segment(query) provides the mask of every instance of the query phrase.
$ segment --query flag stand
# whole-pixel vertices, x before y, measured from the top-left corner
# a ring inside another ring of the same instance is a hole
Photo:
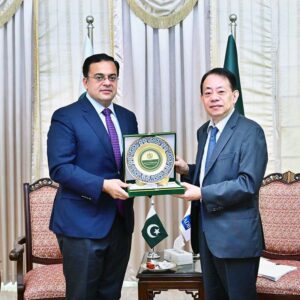
[[[155,251],[154,247],[148,252],[147,259],[150,260],[155,260],[160,258],[160,255],[156,252]],[[149,197],[151,200],[151,207],[154,207],[154,201],[152,197],[151,196]]]
[[[154,248],[151,248],[150,252],[148,252],[147,259],[150,260],[155,260],[160,258],[160,255],[156,252],[155,252]]]

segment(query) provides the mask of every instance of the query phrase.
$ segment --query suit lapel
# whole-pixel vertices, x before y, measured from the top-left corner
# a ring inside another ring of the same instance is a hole
[[[121,108],[120,110],[120,106],[113,104],[114,106],[115,113],[118,120],[122,135],[127,134],[128,132],[128,125],[127,121],[128,121],[125,115],[124,116],[124,112]]]
[[[114,106],[115,113],[118,120],[121,131],[122,136],[126,134],[130,134],[131,133],[129,130],[128,119],[126,115],[125,114],[126,111],[123,109],[121,109],[119,105],[113,104]],[[122,162],[124,159],[124,157],[125,149],[123,149],[122,158]],[[123,175],[124,170],[123,169],[123,163],[122,166],[121,171]],[[122,137],[122,141],[123,143],[123,139]]]
[[[196,166],[193,179],[193,184],[198,184],[199,182],[200,171],[201,163],[203,155],[205,145],[207,137],[207,129],[209,122],[207,122],[207,123],[198,134],[198,149],[196,161]]]
[[[219,138],[215,148],[212,154],[210,162],[211,162],[207,167],[206,173],[208,173],[210,169],[217,159],[223,149],[232,135],[236,126],[239,116],[240,115],[236,112],[234,112],[230,119],[228,121],[220,137]]]
[[[83,115],[86,120],[89,124],[97,136],[107,152],[112,154],[113,161],[114,159],[113,155],[113,151],[111,143],[110,138],[105,127],[104,126],[98,114],[92,105],[88,100],[86,97],[81,97],[79,100],[83,113]]]

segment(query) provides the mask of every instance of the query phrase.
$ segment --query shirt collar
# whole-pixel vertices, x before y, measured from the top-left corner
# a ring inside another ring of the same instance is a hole
[[[88,93],[89,92],[86,92],[86,96],[87,98],[96,110],[98,113],[98,114],[102,113],[102,111],[107,107],[105,107],[97,101],[91,97]],[[109,108],[114,115],[115,115],[115,112],[113,103],[111,103],[108,108]]]
[[[213,123],[212,119],[210,120],[209,125],[207,129],[207,133],[208,133],[211,127],[217,127],[218,129],[218,133],[220,134],[222,132],[231,116],[233,113],[235,109],[233,108],[231,112],[224,118],[216,124]]]

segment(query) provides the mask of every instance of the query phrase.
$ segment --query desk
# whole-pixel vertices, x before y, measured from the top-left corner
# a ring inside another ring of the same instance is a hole
[[[200,261],[196,260],[193,264],[178,266],[173,270],[168,270],[161,272],[156,272],[143,269],[145,268],[140,267],[137,274],[138,282],[138,300],[154,300],[155,295],[159,294],[163,291],[166,291],[170,289],[175,289],[183,291],[187,294],[191,295],[193,299],[198,300],[204,300],[204,293],[202,281],[202,275],[200,269]],[[145,253],[141,264],[146,263],[147,259],[147,253]],[[160,260],[163,260],[163,253],[159,253],[160,255]]]

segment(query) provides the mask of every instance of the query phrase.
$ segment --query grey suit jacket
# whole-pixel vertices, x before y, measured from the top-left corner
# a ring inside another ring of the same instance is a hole
[[[266,142],[264,133],[261,127],[253,121],[246,118],[235,111],[227,123],[218,141],[211,158],[211,162],[204,177],[201,190],[203,206],[203,225],[209,249],[218,258],[240,258],[260,256],[262,250],[264,246],[263,235],[259,211],[258,196],[259,190],[265,171],[268,159]],[[209,121],[199,128],[197,133],[198,143],[198,151],[195,165],[190,165],[189,182],[199,186],[199,177],[203,152],[207,137],[207,129]],[[192,246],[195,253],[199,250],[199,226],[199,201],[192,201]]]

